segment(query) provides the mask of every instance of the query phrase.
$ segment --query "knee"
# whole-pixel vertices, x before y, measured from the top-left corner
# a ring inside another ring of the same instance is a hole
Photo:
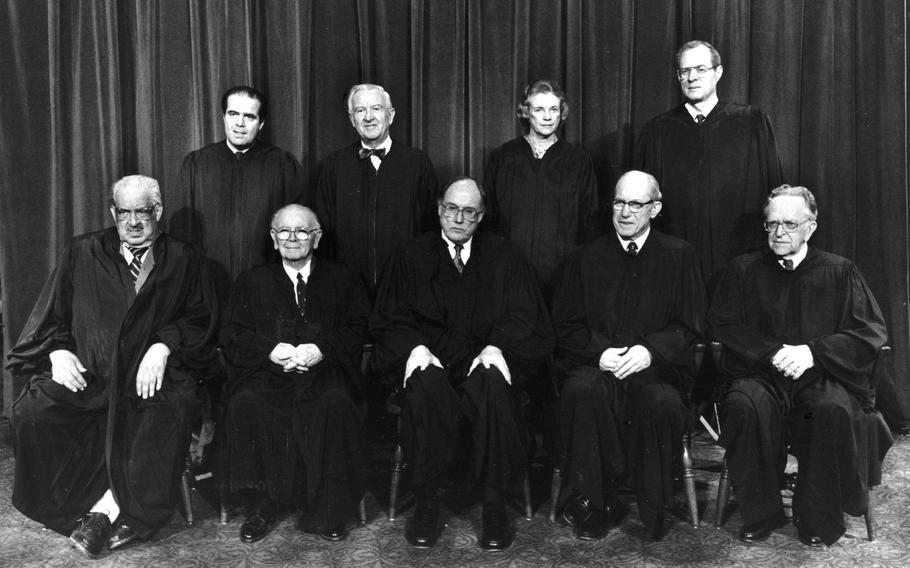
[[[822,399],[815,403],[803,413],[800,419],[807,423],[815,423],[824,425],[827,427],[849,426],[851,423],[852,413],[850,409],[840,401],[831,399]]]
[[[562,405],[568,404],[573,406],[593,401],[598,394],[597,381],[601,381],[605,380],[600,372],[598,377],[592,373],[572,371],[564,380],[560,393],[560,401]]]

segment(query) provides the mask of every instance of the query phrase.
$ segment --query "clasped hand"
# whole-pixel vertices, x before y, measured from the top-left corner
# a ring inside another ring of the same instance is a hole
[[[276,364],[282,366],[284,372],[291,372],[302,373],[307,371],[312,367],[322,361],[323,355],[320,349],[315,344],[309,343],[296,346],[286,343],[278,343],[269,355],[269,359]]]
[[[794,381],[799,379],[805,371],[814,366],[814,358],[808,345],[790,345],[784,344],[782,348],[772,357],[771,362],[775,369]]]
[[[614,374],[618,380],[622,380],[630,375],[641,371],[649,367],[652,362],[652,357],[650,351],[642,345],[635,345],[631,347],[607,348],[602,354],[599,361],[599,366],[600,370]]]

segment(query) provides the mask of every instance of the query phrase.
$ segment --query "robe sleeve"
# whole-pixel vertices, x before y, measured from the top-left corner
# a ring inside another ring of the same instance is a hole
[[[585,300],[582,256],[576,253],[568,261],[564,272],[557,285],[553,302],[553,325],[557,339],[556,356],[567,368],[582,365],[597,366],[601,353],[611,346],[609,340],[604,334],[594,330],[589,326]]]
[[[362,353],[364,345],[370,341],[368,322],[370,308],[364,284],[352,271],[344,280],[336,283],[334,293],[344,295],[337,304],[343,308],[343,313],[339,315],[339,327],[324,330],[313,342],[323,354],[325,363],[342,365],[349,373],[354,373],[359,366],[359,358]]]
[[[263,333],[257,326],[255,309],[253,305],[252,294],[251,275],[249,271],[245,271],[238,276],[222,314],[221,343],[231,363],[237,367],[247,369],[266,367],[270,364],[269,354],[279,342],[279,338]]]

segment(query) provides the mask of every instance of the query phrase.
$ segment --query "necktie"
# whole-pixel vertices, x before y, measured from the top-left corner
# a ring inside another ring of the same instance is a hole
[[[461,252],[463,249],[463,244],[456,244],[454,248],[455,252],[453,260],[456,268],[460,274],[462,273],[464,268],[464,264],[461,256]]]
[[[785,271],[793,271],[795,270],[794,265],[792,260],[787,258],[783,258],[785,259],[782,259],[783,267]]]
[[[298,311],[300,316],[305,316],[306,312],[306,283],[303,279],[302,275],[299,271],[297,275],[296,294],[298,306]]]
[[[361,147],[359,150],[359,158],[362,160],[366,159],[371,156],[375,156],[382,160],[387,150],[381,148],[379,149],[372,149]]]
[[[695,121],[699,124],[703,123],[706,119],[706,117],[702,114],[697,114],[695,118]]]
[[[133,256],[133,259],[130,264],[130,273],[134,284],[137,280],[142,266],[142,260],[145,253],[148,249],[148,247],[135,247],[127,246],[126,248],[130,251]]]
[[[631,241],[628,246],[626,250],[627,254],[634,256],[638,254],[638,249],[637,244],[633,241]]]

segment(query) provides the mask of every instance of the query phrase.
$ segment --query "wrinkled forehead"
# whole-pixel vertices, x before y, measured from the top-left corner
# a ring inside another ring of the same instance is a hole
[[[351,101],[352,108],[380,105],[386,106],[384,92],[375,88],[369,88],[358,91],[352,96]]]
[[[156,205],[150,190],[137,185],[126,185],[118,188],[114,196],[114,203],[117,208],[127,208],[146,207]]]
[[[275,221],[275,228],[315,228],[318,224],[314,216],[308,211],[304,209],[295,209],[287,209],[279,213]]]
[[[443,197],[443,201],[454,204],[460,207],[472,207],[476,209],[481,208],[482,200],[480,193],[475,183],[470,181],[461,181],[454,184],[447,189]]]
[[[629,179],[620,182],[615,189],[615,198],[626,201],[637,201],[642,202],[651,200],[649,184]]]
[[[704,46],[700,45],[687,50],[680,55],[679,66],[681,68],[696,67],[700,66],[711,67],[712,63],[711,53],[709,49]]]
[[[771,220],[784,220],[797,221],[807,217],[811,217],[811,213],[808,206],[803,198],[799,196],[787,195],[783,195],[772,198],[769,202],[765,214],[766,219]]]
[[[261,105],[260,101],[245,94],[241,93],[237,93],[228,97],[226,108],[226,111],[234,111],[240,113],[245,113],[259,115],[259,110]]]

